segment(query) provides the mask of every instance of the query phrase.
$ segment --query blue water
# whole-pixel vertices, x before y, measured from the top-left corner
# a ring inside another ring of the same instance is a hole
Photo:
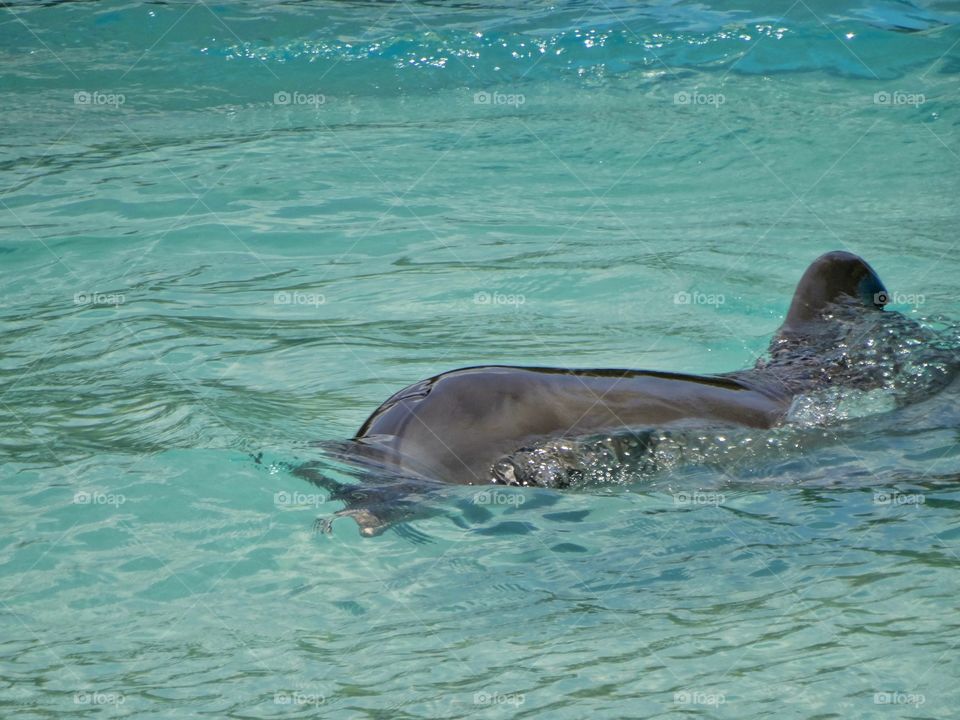
[[[459,366],[492,363],[724,372],[749,366],[765,350],[804,268],[821,252],[844,248],[866,257],[894,294],[893,310],[955,334],[960,136],[960,8],[951,3],[498,3],[326,2],[141,3],[107,0],[98,3],[12,2],[0,9],[0,524],[0,716],[450,718],[459,717],[951,718],[957,709],[960,473],[956,385],[899,411],[881,396],[798,410],[796,427],[730,438],[732,447],[658,473],[569,491],[502,489],[480,501],[472,487],[424,498],[422,517],[368,539],[345,517],[325,536],[313,524],[342,506],[286,469],[314,452],[308,443],[348,438],[384,399],[413,381]]]

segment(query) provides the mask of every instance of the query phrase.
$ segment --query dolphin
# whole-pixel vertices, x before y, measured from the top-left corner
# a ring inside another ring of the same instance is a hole
[[[900,369],[875,360],[878,353],[898,363],[896,348],[881,348],[885,338],[916,337],[917,324],[896,312],[883,312],[890,294],[872,267],[855,254],[836,250],[816,258],[800,279],[784,321],[771,340],[768,350],[750,369],[711,375],[695,375],[651,370],[577,369],[488,365],[450,370],[402,389],[377,408],[349,441],[317,442],[327,456],[350,465],[363,481],[345,484],[328,476],[325,464],[313,461],[287,466],[294,475],[330,491],[330,500],[342,500],[346,506],[330,518],[318,519],[317,528],[329,532],[336,517],[353,517],[363,536],[377,535],[399,522],[433,513],[426,501],[451,485],[497,484],[566,487],[575,476],[580,454],[647,465],[664,430],[682,439],[686,430],[749,428],[766,429],[786,423],[796,397],[831,387],[862,390],[891,386],[889,374]],[[919,391],[916,383],[908,383],[903,402],[915,402],[922,394],[933,395],[956,378],[960,367],[954,350],[947,350],[945,360],[937,350],[930,358],[939,370]],[[412,541],[425,541],[415,531],[397,526]],[[549,465],[559,457],[560,473],[553,473]],[[475,514],[483,508],[464,506]]]
[[[875,271],[861,258],[849,252],[835,251],[818,257],[800,278],[784,323],[773,337],[768,358],[761,359],[753,369],[714,375],[691,375],[650,370],[576,369],[488,365],[452,370],[418,382],[397,392],[372,413],[352,440],[351,453],[403,476],[467,485],[493,483],[528,484],[511,473],[509,465],[498,461],[518,450],[557,437],[573,438],[647,428],[688,427],[692,426],[770,428],[782,423],[796,395],[828,383],[842,382],[844,368],[826,366],[812,349],[837,342],[842,332],[837,307],[872,313],[882,311],[889,294]]]

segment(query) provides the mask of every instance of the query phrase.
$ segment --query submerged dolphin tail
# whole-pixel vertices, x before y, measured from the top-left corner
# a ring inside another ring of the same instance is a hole
[[[815,330],[830,306],[851,299],[860,301],[865,308],[881,310],[887,302],[888,292],[877,274],[869,264],[857,255],[843,251],[833,251],[820,256],[808,267],[798,284],[785,321],[777,333],[777,337],[806,334]]]

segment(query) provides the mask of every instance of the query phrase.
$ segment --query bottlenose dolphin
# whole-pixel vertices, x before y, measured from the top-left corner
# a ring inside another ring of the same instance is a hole
[[[657,473],[664,458],[667,466],[677,457],[673,448],[708,440],[714,429],[719,435],[789,424],[796,399],[864,392],[882,388],[900,407],[937,395],[960,377],[958,346],[897,312],[882,312],[890,296],[877,274],[860,256],[838,250],[818,257],[801,277],[783,323],[772,338],[767,352],[750,369],[715,375],[692,375],[657,371],[493,366],[469,367],[446,372],[402,389],[374,411],[350,441],[318,442],[327,458],[348,464],[360,483],[343,483],[330,477],[328,463],[311,461],[295,466],[284,463],[297,476],[328,490],[331,499],[345,502],[345,508],[317,525],[328,532],[335,517],[352,516],[365,536],[376,535],[398,521],[433,513],[426,502],[435,494],[447,499],[449,484],[500,484],[563,487],[590,479],[594,468],[619,467],[633,474]],[[485,511],[468,503],[462,506],[465,518]],[[398,526],[398,530],[417,540],[415,531]]]
[[[455,369],[415,383],[393,395],[366,420],[353,439],[351,452],[403,476],[460,484],[528,484],[528,479],[516,477],[502,459],[521,448],[558,437],[570,438],[651,428],[700,426],[770,428],[782,422],[795,396],[825,384],[844,381],[844,367],[824,365],[813,348],[840,340],[836,308],[846,307],[865,312],[882,312],[888,293],[875,271],[864,260],[850,252],[834,251],[817,258],[802,275],[784,322],[772,340],[768,358],[761,359],[753,369],[716,375],[696,375],[628,369],[567,369],[492,365]],[[845,378],[853,382],[864,382],[864,378]]]

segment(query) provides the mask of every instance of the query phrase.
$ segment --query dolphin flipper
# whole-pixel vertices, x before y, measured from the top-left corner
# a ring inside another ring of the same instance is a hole
[[[326,475],[315,461],[290,468],[292,474],[330,492],[329,500],[342,501],[346,506],[326,518],[318,518],[315,524],[315,531],[330,535],[334,523],[338,518],[349,517],[356,523],[361,535],[365,537],[375,537],[392,528],[409,541],[421,544],[431,540],[421,533],[405,532],[402,524],[414,519],[427,517],[437,513],[423,502],[426,496],[440,488],[433,484],[413,478],[361,471],[358,483],[343,483]]]

